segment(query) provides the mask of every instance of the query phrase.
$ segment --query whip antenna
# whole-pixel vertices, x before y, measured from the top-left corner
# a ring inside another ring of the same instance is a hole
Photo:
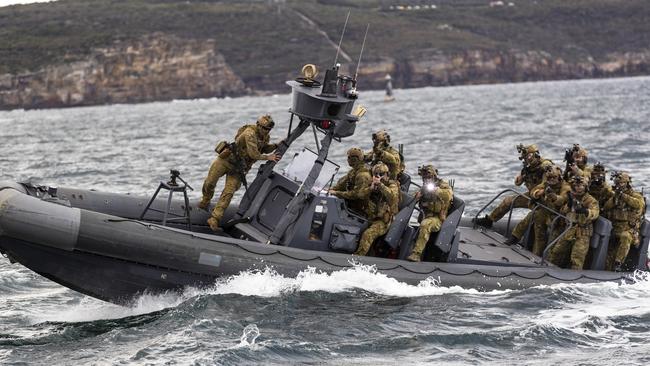
[[[337,49],[337,51],[335,59],[334,66],[336,66],[338,59],[339,54],[341,47],[342,42],[345,32],[348,21],[350,15],[350,11],[348,11],[346,18],[341,36]]]
[[[369,23],[368,22],[367,27],[364,36],[364,37],[357,66],[354,77],[355,82],[357,79],[358,73],[361,60],[365,45],[366,39],[368,32],[369,27]]]

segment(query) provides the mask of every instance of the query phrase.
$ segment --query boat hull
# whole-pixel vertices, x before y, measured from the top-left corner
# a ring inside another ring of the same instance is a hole
[[[45,277],[81,293],[104,300],[122,304],[127,303],[139,294],[181,290],[187,286],[201,287],[213,284],[218,277],[229,276],[248,270],[260,270],[271,268],[279,274],[292,277],[309,268],[327,272],[347,269],[360,264],[373,266],[378,272],[402,282],[416,284],[428,279],[433,279],[442,286],[459,286],[483,291],[495,289],[516,289],[560,283],[589,283],[607,281],[629,281],[629,273],[617,273],[601,271],[575,271],[549,267],[497,266],[456,263],[412,262],[383,258],[359,257],[341,253],[314,251],[247,241],[228,237],[193,232],[67,206],[33,197],[13,189],[2,189],[0,193],[0,250],[12,260],[18,262]]]

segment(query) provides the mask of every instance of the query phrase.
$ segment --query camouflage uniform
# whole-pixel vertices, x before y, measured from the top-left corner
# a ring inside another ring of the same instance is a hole
[[[333,186],[330,193],[345,200],[348,207],[358,213],[365,214],[366,210],[366,203],[361,194],[364,189],[370,185],[372,178],[369,170],[365,165],[363,160],[364,156],[363,151],[357,148],[351,148],[348,152],[348,163],[352,169]]]
[[[369,162],[374,165],[380,162],[384,163],[389,168],[390,180],[396,180],[399,174],[403,169],[399,152],[389,145],[390,141],[390,136],[386,131],[382,130],[373,134],[373,150],[365,154],[365,161]]]
[[[570,189],[570,185],[562,180],[562,170],[557,166],[553,165],[547,169],[543,182],[531,190],[531,197],[541,204],[558,212],[563,207],[567,200]],[[557,215],[545,208],[539,206],[533,215],[534,229],[534,242],[532,251],[535,255],[542,256],[544,250],[547,242],[545,235],[549,227],[553,222]],[[554,233],[556,233],[560,224],[556,221]]]
[[[517,195],[507,195],[501,202],[490,214],[483,218],[478,218],[477,224],[490,227],[495,222],[499,220],[513,208],[528,208],[530,201],[525,197],[530,197],[530,190],[542,183],[544,172],[546,167],[552,164],[552,162],[539,156],[539,151],[535,144],[519,148],[521,153],[520,160],[524,161],[525,166],[522,168],[521,172],[515,179],[514,184],[517,186],[525,185],[528,190],[523,196]],[[522,237],[532,218],[532,215],[527,215],[513,230],[512,235],[517,242]]]
[[[598,218],[599,212],[598,202],[586,192],[587,181],[582,177],[573,177],[571,184],[571,191],[567,202],[563,207],[560,212],[566,216],[574,224],[555,245],[550,249],[548,260],[556,265],[564,267],[568,256],[570,260],[571,269],[579,270],[583,269],[584,262],[589,249],[590,240],[593,233],[593,222]]]
[[[390,179],[388,174],[389,170],[387,166],[382,163],[378,163],[372,168],[373,176],[381,175],[381,182],[377,183],[374,189],[372,183],[361,191],[361,195],[367,202],[366,212],[369,222],[369,227],[363,232],[357,249],[354,255],[366,255],[377,238],[386,234],[395,214],[397,213],[400,193],[398,182]]]
[[[450,206],[453,198],[453,191],[449,184],[445,181],[437,177],[437,170],[431,165],[426,165],[419,170],[420,174],[423,178],[423,193],[415,195],[419,200],[419,204],[424,217],[420,224],[419,233],[414,247],[407,260],[416,262],[421,260],[422,254],[429,240],[431,234],[440,231],[442,224],[446,218]],[[433,190],[428,192],[427,188],[427,184],[433,184]]]
[[[568,182],[572,178],[577,175],[584,177],[588,180],[591,178],[591,174],[593,167],[587,164],[588,158],[588,154],[587,150],[583,148],[578,144],[574,144],[574,145],[571,151],[572,157],[575,163],[572,165],[567,167],[565,174],[565,178]]]
[[[614,195],[614,192],[610,185],[605,181],[606,171],[604,167],[601,163],[596,163],[593,168],[591,172],[591,176],[588,193],[598,201],[599,207],[603,208],[608,200]],[[601,209],[600,216],[607,218],[607,213]]]
[[[207,208],[214,194],[215,187],[218,181],[222,176],[226,175],[226,180],[224,188],[217,203],[212,212],[208,223],[212,230],[217,231],[219,223],[234,194],[241,187],[241,177],[246,175],[256,160],[270,160],[271,156],[262,154],[272,152],[277,148],[277,144],[269,144],[269,131],[275,124],[270,116],[266,115],[259,118],[256,125],[245,125],[238,130],[234,144],[237,154],[228,148],[217,157],[212,163],[202,188],[202,197],[199,208]],[[241,158],[239,162],[236,157]]]
[[[642,195],[632,189],[630,183],[631,179],[627,173],[617,173],[619,174],[613,175],[616,191],[612,197],[607,201],[603,208],[612,223],[613,228],[612,235],[608,249],[608,255],[607,266],[608,270],[618,269],[625,260],[632,245],[639,246],[639,233],[641,221],[645,210],[645,203]]]

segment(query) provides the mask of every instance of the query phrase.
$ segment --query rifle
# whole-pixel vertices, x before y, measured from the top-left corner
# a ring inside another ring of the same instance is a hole
[[[231,151],[233,158],[234,158],[235,168],[240,179],[246,190],[248,190],[248,186],[246,178],[246,167],[244,162],[239,152],[236,142],[232,142],[234,143],[230,143],[229,147]]]

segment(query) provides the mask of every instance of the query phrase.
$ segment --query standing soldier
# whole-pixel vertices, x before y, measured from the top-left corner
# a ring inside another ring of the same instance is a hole
[[[549,261],[564,268],[568,258],[570,260],[570,268],[576,270],[582,270],[588,251],[591,237],[593,233],[593,222],[598,218],[599,212],[598,202],[587,192],[587,180],[581,176],[575,176],[571,182],[571,190],[569,194],[567,202],[563,207],[560,212],[565,215],[572,224],[571,228],[563,236],[551,249],[548,257]]]
[[[416,193],[415,199],[419,200],[419,204],[424,217],[420,224],[419,233],[414,247],[407,260],[414,262],[419,262],[426,246],[432,233],[439,232],[446,217],[453,198],[453,193],[452,189],[448,183],[437,176],[437,170],[431,165],[425,165],[418,170],[418,174],[422,177],[423,182],[422,189]]]
[[[364,154],[362,150],[356,147],[348,150],[347,155],[347,160],[351,170],[337,182],[335,186],[330,189],[329,193],[345,200],[348,207],[358,213],[365,214],[366,203],[361,194],[364,189],[369,186],[372,180],[370,172],[364,162]]]
[[[388,167],[383,163],[378,163],[372,167],[372,182],[366,188],[361,191],[361,195],[367,202],[366,214],[369,221],[369,227],[362,233],[359,245],[354,254],[362,256],[367,254],[375,240],[386,233],[394,217],[398,210],[399,197],[400,193],[398,183],[390,178]]]
[[[257,121],[256,125],[245,125],[238,130],[233,144],[219,144],[216,149],[219,155],[212,163],[202,188],[202,198],[198,207],[206,210],[214,194],[214,189],[219,179],[226,174],[226,182],[220,197],[207,222],[213,231],[219,231],[219,223],[234,194],[245,180],[246,174],[257,160],[279,161],[280,156],[276,154],[263,155],[272,152],[277,148],[277,144],[269,144],[269,133],[274,126],[274,122],[270,115],[263,115]]]
[[[544,183],[537,185],[531,192],[531,197],[547,207],[559,212],[567,201],[571,188],[569,184],[562,180],[562,169],[556,165],[547,166],[544,178]],[[538,256],[542,256],[544,250],[547,242],[545,236],[547,230],[557,215],[541,206],[535,212],[533,216],[534,228],[534,236],[533,253]],[[553,232],[557,233],[557,226]]]
[[[606,181],[606,170],[604,166],[599,162],[594,165],[591,175],[589,187],[589,194],[597,200],[599,204],[599,207],[603,208],[608,200],[615,194],[611,187]],[[602,208],[600,214],[603,217],[607,218],[607,214]]]
[[[388,166],[391,181],[392,180],[396,180],[402,169],[400,156],[397,150],[390,146],[390,136],[385,130],[381,130],[372,134],[373,146],[373,150],[365,155],[365,160],[373,165],[381,162]]]
[[[565,180],[569,181],[573,176],[579,175],[584,177],[590,179],[593,168],[592,166],[587,165],[588,159],[588,154],[587,150],[583,148],[578,144],[574,144],[572,148],[565,151],[565,156],[564,161],[566,161],[565,176]]]
[[[639,246],[639,233],[641,221],[645,208],[645,203],[642,195],[631,188],[631,177],[625,172],[613,172],[612,177],[614,185],[614,194],[606,203],[603,208],[606,212],[607,217],[612,221],[613,233],[608,249],[608,255],[607,266],[608,270],[622,271],[621,267],[627,256],[631,245]]]
[[[542,183],[545,167],[552,163],[549,160],[542,158],[536,145],[534,144],[526,146],[521,144],[516,147],[520,154],[519,160],[522,160],[523,167],[520,173],[516,177],[514,183],[517,186],[525,185],[528,191],[524,196],[530,197],[530,190]],[[488,228],[492,226],[494,222],[500,220],[511,208],[525,208],[529,207],[529,200],[524,197],[517,195],[510,195],[505,197],[499,205],[488,215],[482,218],[478,218],[475,223]],[[519,241],[530,221],[531,217],[527,216],[514,229],[511,237],[508,241],[508,244],[513,244]]]

